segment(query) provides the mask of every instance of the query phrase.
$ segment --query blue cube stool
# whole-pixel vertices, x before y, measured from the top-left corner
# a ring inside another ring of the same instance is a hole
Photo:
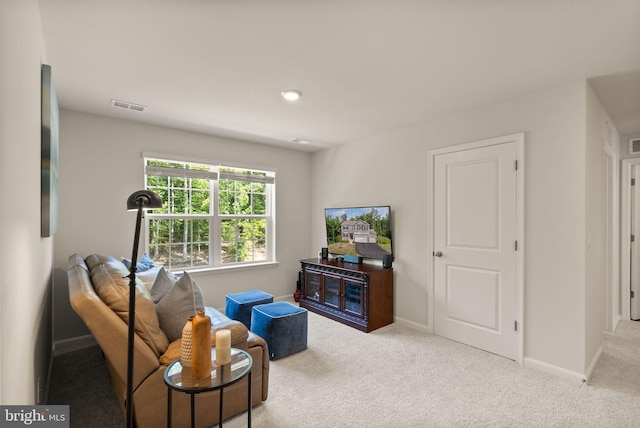
[[[306,309],[298,307],[286,301],[282,301],[268,304],[257,305],[253,307],[252,312],[251,331],[261,337],[267,342],[269,353],[269,360],[275,360],[299,352],[307,348],[307,328],[308,313]]]
[[[265,304],[273,302],[273,296],[267,293],[257,290],[252,290],[250,291],[226,295],[225,313],[227,317],[241,322],[249,329],[251,326],[252,307],[260,304]]]

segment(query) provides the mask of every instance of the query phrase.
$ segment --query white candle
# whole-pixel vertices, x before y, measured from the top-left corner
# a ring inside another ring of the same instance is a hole
[[[216,332],[215,338],[216,358],[216,363],[219,365],[226,364],[230,362],[230,356],[231,334],[230,330],[223,329]]]

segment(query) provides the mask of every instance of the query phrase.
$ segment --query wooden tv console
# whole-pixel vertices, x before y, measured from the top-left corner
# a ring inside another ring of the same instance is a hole
[[[300,306],[314,312],[365,332],[369,332],[386,325],[393,323],[393,269],[380,267],[376,265],[339,262],[335,259],[317,259],[300,260],[302,270]]]

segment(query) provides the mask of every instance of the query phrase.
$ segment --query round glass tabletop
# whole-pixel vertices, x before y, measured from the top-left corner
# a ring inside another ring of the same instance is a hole
[[[212,359],[210,376],[197,379],[193,378],[190,367],[183,367],[179,359],[170,364],[165,371],[164,376],[165,383],[174,390],[190,393],[212,391],[232,384],[240,380],[251,370],[252,364],[252,357],[246,352],[236,348],[231,348],[231,359],[229,363],[221,365],[217,365],[215,361],[216,357],[215,348],[211,348],[211,355]]]

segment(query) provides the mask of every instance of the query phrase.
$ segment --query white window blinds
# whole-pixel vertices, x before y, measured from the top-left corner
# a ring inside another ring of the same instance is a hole
[[[161,176],[180,177],[196,179],[214,180],[218,180],[218,173],[214,171],[181,168],[175,167],[169,167],[153,165],[146,165],[145,171],[146,175]]]
[[[224,171],[219,173],[219,178],[222,180],[232,180],[248,182],[254,183],[258,183],[273,184],[275,181],[275,177],[262,174],[249,174],[233,172]]]
[[[182,162],[178,161],[164,160],[160,158],[146,158],[145,173],[148,176],[160,176],[197,179],[210,180],[220,180],[239,181],[249,183],[275,184],[275,172],[247,169],[238,169],[221,165],[215,166],[211,165]]]

